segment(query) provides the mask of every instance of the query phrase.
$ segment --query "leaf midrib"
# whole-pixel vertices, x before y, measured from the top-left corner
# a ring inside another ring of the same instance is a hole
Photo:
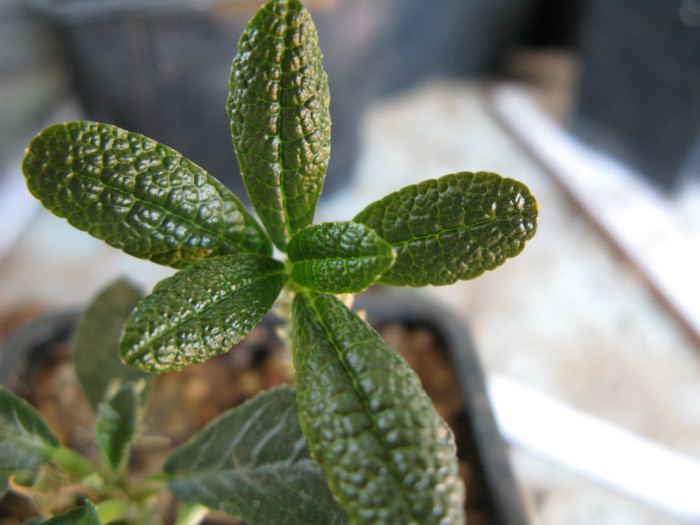
[[[100,183],[103,187],[109,190],[134,199],[134,201],[129,208],[126,215],[130,214],[134,206],[138,202],[150,206],[166,214],[176,218],[198,230],[212,235],[214,237],[228,244],[233,244],[237,248],[243,252],[250,253],[260,253],[253,249],[245,246],[228,238],[222,233],[204,226],[182,215],[177,214],[163,206],[137,196],[133,193],[128,192],[104,181],[100,178],[91,176],[75,169],[71,166],[61,164],[32,152],[31,154],[35,159],[45,162],[53,167],[67,169],[74,175],[92,181]],[[217,195],[224,201],[220,193],[217,190]],[[247,224],[244,218],[243,225]],[[160,233],[158,229],[154,228],[155,231]],[[178,245],[185,245],[188,243],[182,243]],[[65,182],[62,186],[66,186]]]
[[[311,263],[337,262],[356,261],[361,261],[369,259],[390,259],[392,255],[374,254],[369,255],[365,255],[342,257],[343,256],[331,257],[318,257],[314,256],[306,257],[294,260],[290,259],[294,264]]]
[[[286,150],[285,145],[288,141],[282,141],[282,129],[283,125],[282,118],[282,91],[286,89],[293,89],[283,87],[283,79],[291,73],[282,69],[282,64],[292,49],[285,44],[287,35],[290,30],[290,18],[295,15],[288,4],[289,11],[286,12],[284,21],[285,25],[283,34],[281,40],[284,50],[281,57],[281,61],[278,66],[280,71],[280,90],[276,104],[280,117],[277,129],[276,137],[280,146],[280,191],[282,199],[282,208],[284,219],[284,227],[285,233],[284,237],[288,240],[291,235],[291,217],[288,206],[288,197],[285,189],[286,185],[286,174],[291,171],[296,171],[288,169],[284,165],[285,152]]]
[[[201,477],[204,479],[210,478],[214,475],[221,476],[234,473],[241,473],[243,476],[248,473],[267,470],[275,472],[291,468],[308,463],[313,465],[316,462],[310,457],[304,457],[290,462],[288,458],[265,463],[260,465],[244,466],[239,466],[231,465],[224,467],[212,468],[205,465],[198,466],[196,469],[183,471],[180,475],[182,479],[176,474],[173,480],[184,482]]]
[[[227,487],[232,479],[226,473],[233,473],[245,480],[248,473],[268,470],[265,466],[276,467],[270,471],[275,475],[277,482],[293,489],[295,488],[288,483],[283,482],[283,478],[279,474],[284,462],[278,461],[256,468],[237,468],[220,471],[213,471],[209,470],[197,471],[191,474],[188,473],[186,478],[180,479],[176,477],[173,482],[187,483],[193,481],[202,488],[208,491],[211,479],[214,475],[220,480],[224,479]],[[235,491],[231,491],[229,496],[236,497],[237,503],[222,501],[219,503],[221,507],[225,507],[227,503],[235,505],[239,508],[244,506],[241,502],[241,498],[237,496]],[[267,496],[266,502],[284,510],[288,507],[284,502],[280,502]],[[316,465],[315,461],[311,458],[305,458],[301,461],[298,461],[292,464],[293,466],[305,463]],[[316,508],[323,509],[316,501],[310,500]],[[295,520],[295,523],[302,523]]]
[[[16,410],[12,410],[12,418],[15,424],[16,425],[10,425],[8,424],[5,430],[0,436],[0,441],[5,441],[18,440],[35,445],[48,450],[55,448],[55,445],[47,441],[39,433],[36,425],[27,426],[23,423]]]
[[[385,241],[393,247],[404,245],[416,241],[426,240],[442,236],[451,233],[463,231],[468,231],[481,226],[494,223],[498,221],[520,215],[523,215],[523,211],[514,211],[509,213],[469,224],[465,224],[461,226],[453,228],[443,229],[437,232],[424,235],[410,237],[410,238],[392,242],[390,241]]]
[[[381,445],[390,460],[387,468],[399,489],[399,495],[405,509],[409,515],[413,516],[411,505],[403,488],[401,475],[396,468],[394,460],[391,453],[392,449],[382,432],[378,431],[378,426],[374,412],[371,410],[369,400],[364,391],[359,387],[356,375],[352,373],[350,368],[345,361],[335,340],[332,335],[332,332],[325,322],[311,297],[306,292],[306,296],[310,304],[334,349],[338,359],[350,379],[351,383],[363,406],[364,411],[372,422],[371,431],[375,438]]]
[[[235,295],[251,287],[257,283],[272,276],[281,275],[287,276],[284,269],[279,269],[262,275],[251,280],[237,288],[225,291],[223,297],[217,301],[213,301],[205,307],[200,310],[189,313],[181,323],[174,324],[153,338],[148,340],[149,345],[157,341],[176,330],[183,325],[201,316],[225,302],[231,299]],[[231,283],[222,273],[218,274],[229,284]]]

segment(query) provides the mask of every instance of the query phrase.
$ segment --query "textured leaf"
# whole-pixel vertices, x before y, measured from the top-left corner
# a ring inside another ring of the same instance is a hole
[[[96,436],[99,447],[113,471],[119,471],[128,457],[132,441],[138,429],[140,388],[134,382],[127,382],[110,398],[99,405],[97,413],[97,419]]]
[[[87,398],[95,410],[105,398],[105,394],[112,385],[133,381],[151,381],[152,375],[126,367],[119,357],[119,339],[122,328],[131,311],[143,297],[141,292],[124,279],[120,279],[101,291],[89,306],[79,322],[73,344],[73,360],[76,372]]]
[[[226,351],[246,335],[269,311],[288,278],[283,264],[266,256],[250,254],[238,254],[203,260],[158,283],[151,294],[138,305],[126,322],[120,343],[120,355],[127,365],[151,372],[178,370],[190,364],[202,362]]]
[[[42,525],[102,525],[102,523],[98,516],[96,508],[88,501],[87,506],[74,509],[41,522]]]
[[[0,472],[35,468],[50,460],[54,450],[59,447],[59,442],[42,416],[27,402],[5,388],[0,386]]]
[[[235,196],[213,177],[172,149],[143,136],[109,125],[90,122],[73,122],[49,126],[31,141],[22,166],[29,189],[45,207],[77,228],[132,255],[179,269],[205,257],[242,252],[271,253],[271,246],[264,232]]]
[[[306,291],[296,295],[293,305],[293,344],[301,425],[310,443],[311,455],[324,466],[330,488],[347,511],[353,524],[448,525],[463,523],[464,487],[459,476],[453,436],[448,426],[435,411],[417,376],[407,363],[384,342],[379,335],[338,299],[330,295]]]
[[[395,255],[392,247],[370,228],[362,224],[350,222],[334,222],[311,226],[297,232],[291,239],[288,248],[289,259],[293,262],[292,279],[304,286],[320,291],[334,294],[359,292],[373,284],[380,275],[390,268],[394,261]]]
[[[174,476],[169,489],[183,501],[196,502],[241,518],[252,525],[267,525],[272,524],[299,525],[318,524],[339,525],[347,523],[347,516],[329,492],[321,467],[310,457],[307,442],[300,428],[294,389],[287,387],[280,387],[264,393],[219,417],[189,442],[175,451],[166,462],[165,470]]]
[[[284,251],[289,238],[294,231],[311,224],[324,179],[330,153],[330,122],[328,81],[322,65],[322,56],[315,27],[308,12],[298,0],[272,0],[261,8],[250,22],[239,43],[238,54],[233,62],[230,80],[230,93],[227,105],[232,124],[232,135],[243,178],[252,203],[275,244]]]
[[[352,220],[370,226],[397,251],[396,263],[379,279],[383,284],[417,286],[450,284],[456,281],[473,278],[504,263],[507,258],[515,256],[521,252],[525,244],[536,233],[537,204],[527,187],[520,182],[487,172],[470,173],[462,172],[408,186],[369,205]]]

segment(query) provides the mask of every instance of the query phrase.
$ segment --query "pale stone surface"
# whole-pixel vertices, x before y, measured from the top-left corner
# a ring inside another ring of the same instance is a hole
[[[487,109],[485,92],[476,84],[433,83],[376,107],[369,116],[365,139],[366,151],[352,189],[353,198],[330,206],[329,214],[346,213],[348,218],[367,203],[406,184],[460,170],[489,170],[524,181],[541,203],[538,233],[519,257],[477,279],[442,288],[426,288],[424,292],[452,306],[468,321],[486,370],[504,373],[520,382],[535,387],[584,410],[697,459],[700,455],[700,350],[650,292],[641,277],[541,169],[513,141],[495,121]],[[513,457],[536,524],[673,524],[682,522],[519,450]]]

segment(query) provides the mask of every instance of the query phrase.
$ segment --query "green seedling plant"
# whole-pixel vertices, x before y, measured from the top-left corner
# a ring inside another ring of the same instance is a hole
[[[259,220],[218,180],[168,146],[111,125],[84,121],[51,125],[30,142],[23,164],[29,190],[45,207],[77,228],[129,254],[179,270],[156,285],[151,294],[119,309],[118,349],[98,353],[93,338],[101,331],[93,327],[77,337],[76,368],[97,414],[97,440],[103,460],[93,463],[63,446],[34,409],[5,389],[0,394],[0,469],[3,488],[33,485],[46,465],[65,472],[84,490],[84,505],[43,523],[149,522],[156,519],[142,506],[157,490],[167,489],[183,502],[179,523],[196,523],[202,507],[220,510],[255,524],[464,524],[464,485],[459,477],[452,433],[433,407],[415,373],[348,304],[347,297],[376,283],[414,287],[445,285],[478,276],[520,253],[536,230],[537,202],[523,183],[488,172],[461,172],[407,186],[363,208],[352,220],[313,224],[329,158],[331,125],[328,82],[313,20],[299,0],[271,0],[254,15],[241,38],[231,72],[227,105],[234,146],[247,192]],[[139,435],[139,417],[150,374],[178,370],[230,350],[272,309],[287,319],[296,386],[275,388],[224,414],[170,455],[161,473],[133,484],[126,475],[130,446]],[[117,352],[129,369],[114,361]]]

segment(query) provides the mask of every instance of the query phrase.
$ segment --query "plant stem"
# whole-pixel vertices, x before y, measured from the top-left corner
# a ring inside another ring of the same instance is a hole
[[[166,473],[159,473],[147,477],[139,482],[132,485],[129,491],[130,496],[135,500],[142,500],[162,492],[166,492],[168,489],[168,483],[171,477]]]
[[[195,504],[180,502],[178,513],[175,525],[198,525],[204,518],[208,512],[208,509],[202,505],[194,503]]]
[[[76,478],[77,480],[81,480],[86,477],[94,474],[98,474],[96,467],[92,462],[82,455],[65,446],[60,446],[53,449],[52,458],[53,462]]]

